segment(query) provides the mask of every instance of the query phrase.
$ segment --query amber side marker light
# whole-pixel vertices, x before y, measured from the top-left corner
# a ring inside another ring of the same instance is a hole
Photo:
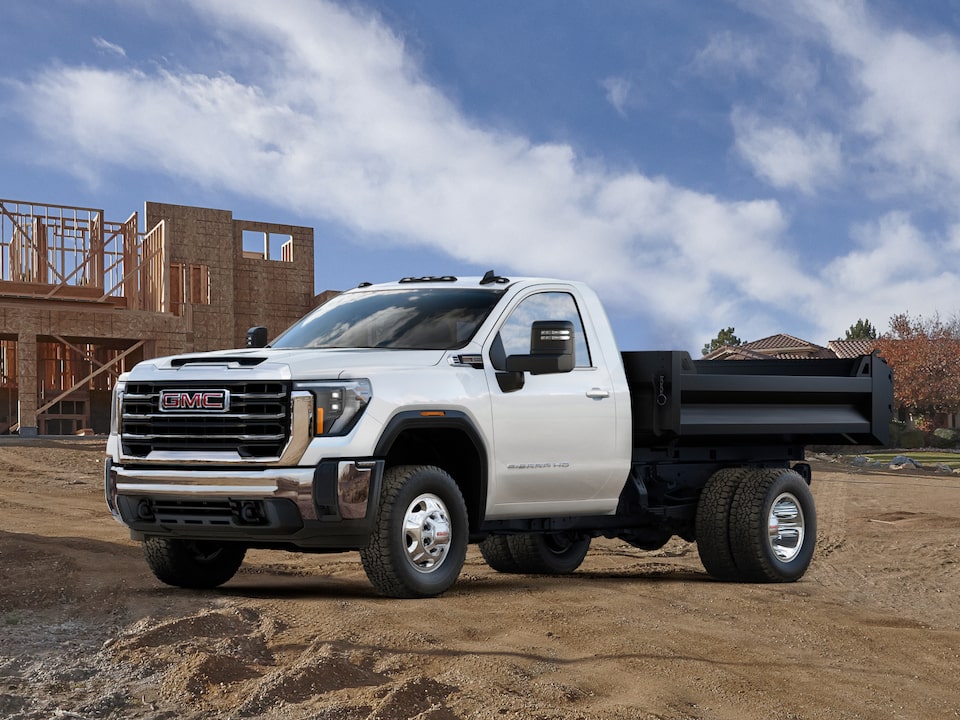
[[[445,417],[445,411],[421,411],[420,414],[423,417]]]

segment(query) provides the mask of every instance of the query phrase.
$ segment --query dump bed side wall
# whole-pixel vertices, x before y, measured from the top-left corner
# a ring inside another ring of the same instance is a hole
[[[770,443],[800,445],[815,444],[886,444],[893,403],[892,373],[884,360],[874,355],[852,359],[789,361],[693,361],[687,352],[622,352],[631,396],[635,446],[652,447],[674,444],[690,446]]]

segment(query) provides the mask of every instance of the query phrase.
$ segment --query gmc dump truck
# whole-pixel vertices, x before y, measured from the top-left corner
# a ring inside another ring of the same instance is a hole
[[[695,361],[685,352],[621,352],[597,295],[583,283],[544,279],[508,279],[489,272],[483,278],[415,277],[348,290],[307,315],[267,345],[266,329],[252,328],[245,348],[147,360],[122,376],[116,385],[105,469],[105,495],[109,510],[142,544],[147,564],[160,581],[184,588],[214,588],[235,576],[249,547],[309,552],[357,551],[370,582],[382,595],[431,598],[453,586],[472,542],[492,568],[502,573],[565,574],[578,569],[594,537],[618,538],[640,549],[659,549],[674,535],[695,543],[708,575],[731,582],[790,582],[802,577],[810,564],[816,540],[816,514],[805,447],[810,444],[884,444],[892,411],[893,373],[877,355],[848,360]]]

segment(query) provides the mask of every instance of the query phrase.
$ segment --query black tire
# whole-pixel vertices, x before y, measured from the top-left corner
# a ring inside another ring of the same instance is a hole
[[[745,478],[736,492],[731,508],[730,521],[730,546],[742,579],[749,582],[793,582],[803,576],[810,564],[816,544],[816,511],[812,494],[805,480],[794,470],[782,469],[754,470]]]
[[[469,533],[466,506],[459,488],[449,474],[439,468],[430,466],[395,466],[384,473],[382,493],[375,520],[375,527],[368,545],[360,553],[364,569],[370,581],[381,594],[390,597],[405,598],[432,597],[442,594],[456,582],[464,563]]]
[[[490,568],[498,572],[505,573],[517,573],[521,572],[520,568],[513,556],[510,547],[508,537],[504,536],[488,536],[479,545],[480,553]]]
[[[548,574],[555,575],[572,573],[580,566],[590,547],[591,538],[577,533],[557,532],[559,533],[533,533],[507,536],[508,546],[517,568],[516,572],[531,574]]]
[[[247,548],[241,543],[177,539],[149,536],[143,540],[143,551],[147,564],[158,579],[169,585],[193,589],[207,589],[219,586],[232,578],[242,564]]]
[[[713,578],[724,581],[737,581],[743,578],[736,564],[730,542],[730,512],[736,492],[741,483],[752,471],[745,468],[725,468],[714,473],[708,481],[699,499],[697,510],[695,531],[698,553],[705,569]]]

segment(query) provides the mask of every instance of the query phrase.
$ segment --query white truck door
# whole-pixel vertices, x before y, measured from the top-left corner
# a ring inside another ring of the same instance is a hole
[[[591,343],[573,294],[562,291],[540,291],[526,295],[515,305],[491,340],[485,364],[491,397],[493,426],[493,465],[487,505],[487,518],[566,514],[592,514],[612,512],[616,505],[610,496],[610,482],[616,474],[621,486],[623,471],[616,454],[616,399],[610,374],[603,362],[591,357]],[[535,375],[524,372],[522,388],[506,392],[497,381],[507,355],[530,353],[531,323],[541,320],[565,320],[573,323],[575,332],[575,368],[571,372]]]

